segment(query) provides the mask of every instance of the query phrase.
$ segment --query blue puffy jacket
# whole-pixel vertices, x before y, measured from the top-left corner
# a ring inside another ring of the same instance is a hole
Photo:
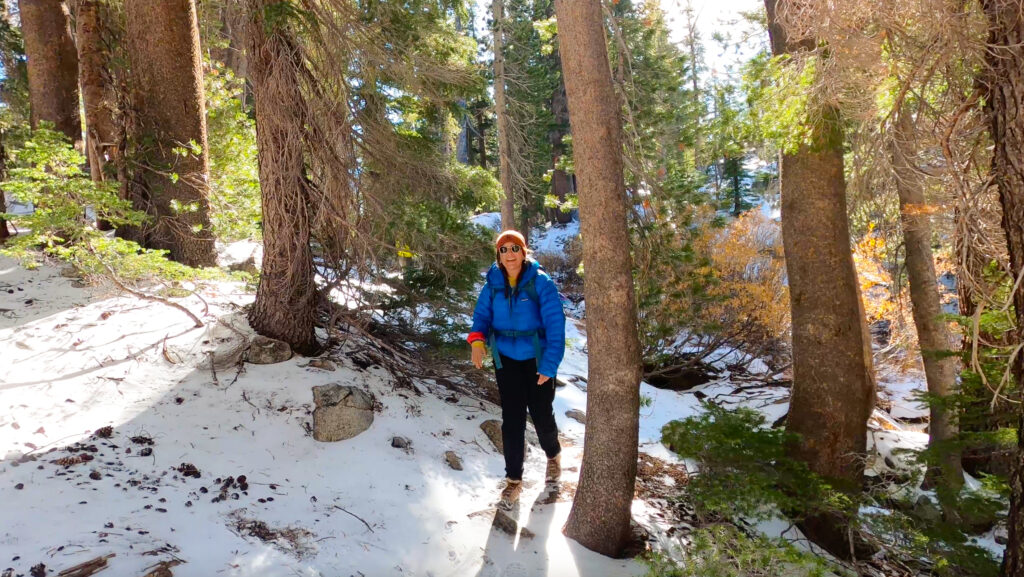
[[[538,372],[549,377],[555,376],[559,365],[564,355],[565,343],[565,316],[558,291],[552,279],[544,272],[536,261],[528,260],[523,263],[524,269],[515,289],[511,289],[506,298],[506,282],[503,274],[497,263],[493,264],[488,272],[474,311],[472,328],[468,341],[483,340],[490,345],[492,329],[499,332],[494,335],[494,342],[499,353],[515,360],[526,360],[537,356],[533,336],[501,336],[500,331],[528,332],[541,329],[544,337],[540,340],[541,356]],[[533,280],[538,302],[534,302],[523,289]]]

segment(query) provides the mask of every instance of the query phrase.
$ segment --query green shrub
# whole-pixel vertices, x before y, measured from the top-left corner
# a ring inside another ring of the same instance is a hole
[[[915,489],[905,492],[904,502],[893,496],[893,488],[882,485],[868,493],[848,494],[836,490],[807,469],[806,465],[788,457],[786,449],[799,438],[783,430],[767,428],[763,415],[749,409],[731,410],[705,403],[705,414],[666,424],[663,430],[663,443],[680,455],[698,461],[698,474],[692,474],[686,489],[701,521],[771,518],[783,514],[797,521],[810,515],[828,513],[840,513],[851,520],[853,529],[861,539],[885,551],[887,557],[930,574],[942,576],[988,577],[998,574],[998,565],[989,552],[971,542],[968,531],[980,521],[990,523],[1007,505],[1004,481],[995,477],[984,477],[982,491],[962,491],[955,504],[961,515],[959,519],[944,520],[936,504],[931,515],[925,513],[914,503],[920,494]],[[703,573],[664,573],[668,575],[766,575],[772,573],[713,573],[714,565]]]
[[[705,412],[698,416],[668,423],[662,430],[664,444],[683,457],[697,460],[700,465],[699,474],[692,476],[688,489],[700,516],[706,519],[719,518],[773,518],[783,511],[806,515],[832,510],[851,510],[852,504],[846,496],[836,491],[809,470],[805,464],[786,457],[786,446],[797,441],[797,436],[780,429],[768,428],[761,414],[746,408],[728,410],[710,403],[704,403]]]
[[[218,269],[198,270],[164,259],[166,251],[144,250],[136,243],[111,236],[95,228],[92,219],[86,216],[87,207],[95,212],[96,218],[105,220],[115,226],[141,224],[146,215],[132,209],[129,202],[119,198],[116,182],[95,183],[81,168],[85,162],[84,156],[75,150],[65,136],[44,126],[32,132],[23,145],[13,151],[9,178],[2,185],[17,201],[34,205],[34,211],[27,215],[5,215],[7,219],[16,220],[23,232],[7,240],[0,253],[16,258],[29,268],[38,266],[39,250],[70,263],[83,272],[96,275],[113,275],[122,280],[136,280],[147,278],[170,280],[223,277]]]
[[[206,102],[210,172],[210,218],[214,234],[219,240],[227,242],[250,239],[258,240],[261,236],[261,196],[258,170],[255,122],[248,115],[239,97],[244,89],[244,79],[235,78],[231,70],[213,60],[207,62],[208,71],[204,76]]]
[[[734,526],[726,524],[719,524],[694,531],[680,561],[674,561],[663,555],[655,554],[649,556],[645,561],[649,568],[646,577],[817,577],[828,574],[828,565],[821,558],[799,550],[785,540],[746,535]]]

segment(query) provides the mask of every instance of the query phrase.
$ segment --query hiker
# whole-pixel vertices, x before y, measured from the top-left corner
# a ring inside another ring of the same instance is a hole
[[[518,501],[522,488],[527,410],[531,416],[542,448],[548,458],[545,477],[547,483],[556,483],[560,476],[560,447],[553,406],[557,368],[563,358],[565,345],[565,316],[558,291],[553,281],[528,254],[526,239],[513,229],[499,234],[496,243],[496,261],[489,270],[473,314],[473,324],[467,340],[471,345],[473,365],[482,369],[484,354],[489,347],[494,362],[502,409],[502,435],[507,479],[501,494],[500,506],[510,508]]]

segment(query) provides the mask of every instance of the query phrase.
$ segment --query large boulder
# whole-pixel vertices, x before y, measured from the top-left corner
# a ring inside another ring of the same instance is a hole
[[[282,341],[260,335],[256,335],[251,341],[246,358],[247,361],[254,364],[273,364],[283,362],[291,358],[292,352],[289,345]]]
[[[315,407],[313,414],[313,436],[316,441],[333,442],[353,438],[369,428],[374,420],[372,397],[363,390],[334,383],[312,388]]]
[[[254,334],[243,314],[237,313],[222,317],[211,323],[207,324],[197,341],[194,332],[166,344],[165,356],[171,363],[184,364],[202,370],[209,370],[211,367],[216,370],[225,370],[237,365],[242,359]]]

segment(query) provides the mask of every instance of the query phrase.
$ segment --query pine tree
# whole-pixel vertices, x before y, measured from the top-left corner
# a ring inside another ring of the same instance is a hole
[[[793,390],[786,430],[800,434],[800,442],[792,448],[793,455],[841,490],[858,493],[862,488],[868,422],[876,397],[870,344],[851,249],[846,207],[842,130],[838,111],[824,106],[818,110],[808,110],[812,131],[810,142],[782,155],[780,171],[782,204],[782,229],[792,313]],[[851,548],[846,529],[847,519],[840,514],[810,517],[800,525],[808,537],[836,556],[850,558]],[[786,13],[793,0],[765,0],[773,54],[784,55],[816,48],[814,38],[791,40],[787,28],[778,15]]]
[[[494,93],[498,135],[499,175],[504,195],[501,205],[501,226],[503,230],[515,229],[515,206],[514,202],[512,144],[510,140],[512,127],[509,117],[506,95],[507,83],[504,52],[505,26],[505,15],[504,0],[492,0],[494,73]]]
[[[905,103],[903,109],[897,111],[891,148],[905,246],[907,275],[910,288],[913,317],[923,358],[928,391],[934,398],[930,408],[929,431],[929,445],[941,452],[940,465],[932,474],[938,484],[942,501],[957,495],[964,482],[960,451],[955,446],[958,433],[955,408],[943,404],[942,399],[949,399],[955,390],[957,371],[956,358],[948,353],[952,343],[943,317],[932,250],[932,229],[925,199],[921,171],[915,163],[915,131],[909,107]]]
[[[116,133],[112,107],[112,88],[110,84],[109,70],[112,63],[108,45],[111,40],[108,9],[106,0],[79,0],[76,4],[76,31],[81,90],[86,123],[86,147],[92,179],[97,182],[105,181],[104,166],[108,158],[112,161],[117,149],[115,145]]]
[[[297,353],[312,354],[317,347],[314,331],[317,301],[310,244],[309,190],[304,158],[303,135],[307,113],[297,74],[300,66],[295,60],[297,52],[286,20],[279,19],[271,26],[264,15],[274,0],[248,0],[248,64],[255,106],[264,232],[264,257],[256,299],[249,314],[250,323],[258,333],[287,342]]]
[[[622,139],[620,111],[610,72],[601,6],[598,1],[557,0],[558,37],[574,139],[574,157],[581,188],[580,209],[581,233],[584,240],[585,294],[588,310],[589,381],[587,405],[588,420],[579,485],[565,529],[565,534],[588,548],[610,556],[620,553],[630,538],[630,512],[634,492],[638,450],[640,355],[628,233],[621,147]]]
[[[146,0],[127,0],[125,4],[126,22],[126,41],[131,64],[133,123],[131,128],[132,162],[136,169],[128,185],[128,194],[136,209],[147,212],[153,220],[140,230],[121,231],[124,235],[148,248],[168,250],[170,259],[192,266],[209,266],[215,264],[214,244],[208,215],[209,173],[201,58],[195,6],[193,0],[168,0],[157,2]]]
[[[990,124],[989,131],[993,146],[991,177],[998,189],[1012,277],[1018,280],[1024,273],[1024,173],[1019,160],[1024,157],[1024,119],[1021,115],[1021,104],[1024,99],[1024,4],[1020,0],[981,0],[987,18],[988,28],[985,80],[988,87],[986,106]],[[1018,406],[1017,443],[1010,480],[1010,507],[1007,520],[1008,538],[1001,573],[1004,577],[1024,577],[1024,403]],[[1016,283],[1012,297],[1016,324],[1017,342],[1024,342],[1024,285]],[[1024,390],[1024,355],[1017,355],[1012,366],[1012,372],[1020,390]]]
[[[20,14],[26,55],[28,62],[28,77],[31,106],[31,126],[37,128],[40,121],[51,122],[75,144],[81,145],[81,123],[79,114],[78,61],[75,47],[71,34],[69,15],[62,0],[19,0]]]

